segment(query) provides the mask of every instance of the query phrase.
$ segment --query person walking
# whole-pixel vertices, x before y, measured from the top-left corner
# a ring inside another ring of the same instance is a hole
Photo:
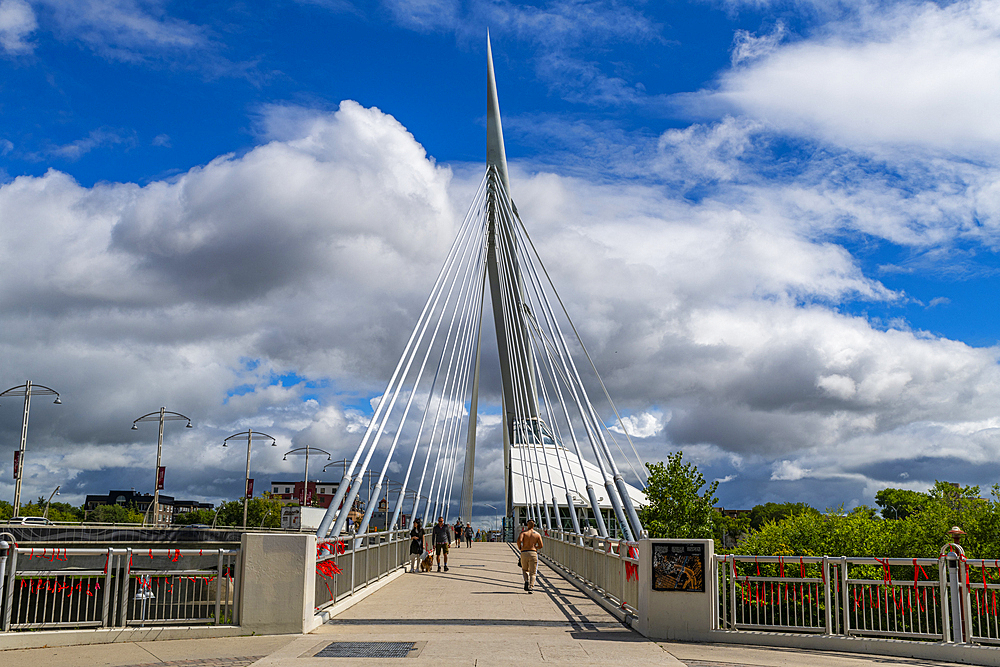
[[[524,590],[531,594],[535,583],[538,563],[538,551],[543,548],[543,542],[540,534],[534,530],[534,520],[528,519],[525,530],[519,535],[517,542],[520,553],[520,560],[524,581]]]
[[[475,535],[474,531],[470,523],[465,526],[465,537],[468,548],[471,548],[473,539]]]
[[[423,551],[423,540],[424,532],[420,519],[415,519],[410,532],[411,541],[409,550],[411,567],[409,572],[419,572],[419,563],[422,557]]]
[[[447,565],[450,542],[449,526],[445,525],[443,517],[439,517],[437,523],[432,530],[432,540],[434,544],[437,563],[437,571],[440,572],[442,568],[442,553],[444,560],[444,571],[448,571]]]
[[[456,547],[460,549],[463,536],[463,525],[461,519],[462,518],[458,518],[454,527],[454,538],[456,543]]]

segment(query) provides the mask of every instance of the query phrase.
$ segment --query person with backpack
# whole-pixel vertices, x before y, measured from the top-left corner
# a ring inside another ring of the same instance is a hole
[[[467,547],[471,548],[473,538],[475,534],[471,524],[467,524],[465,527],[465,536]]]

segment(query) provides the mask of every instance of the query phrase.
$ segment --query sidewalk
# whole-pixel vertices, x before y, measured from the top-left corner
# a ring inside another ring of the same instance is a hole
[[[541,564],[535,594],[525,593],[515,554],[507,544],[474,543],[472,548],[451,549],[450,572],[405,574],[307,635],[205,639],[0,651],[0,667],[132,667],[142,665],[187,667],[329,667],[334,665],[469,666],[479,667],[552,663],[583,667],[591,665],[635,667],[663,665],[686,667],[789,667],[806,665],[820,667],[862,667],[887,664],[926,667],[944,663],[796,650],[719,645],[650,642],[618,622],[558,574]],[[413,642],[407,658],[339,658],[312,656],[334,642]]]

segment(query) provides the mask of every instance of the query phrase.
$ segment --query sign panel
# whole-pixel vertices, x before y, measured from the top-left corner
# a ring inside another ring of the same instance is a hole
[[[660,591],[705,592],[705,545],[701,543],[675,543],[671,544],[653,543],[652,548],[652,589]]]
[[[246,498],[253,498],[253,493],[254,479],[252,478],[247,479],[246,492]]]
[[[13,479],[17,480],[19,478],[20,468],[20,463],[21,453],[19,450],[15,450],[14,453],[13,476]]]
[[[157,471],[157,475],[156,490],[164,490],[164,482],[166,466],[160,466]]]

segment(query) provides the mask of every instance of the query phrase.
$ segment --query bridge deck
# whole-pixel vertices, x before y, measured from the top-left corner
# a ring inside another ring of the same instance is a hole
[[[406,574],[339,615],[312,634],[330,641],[397,641],[418,642],[417,662],[454,665],[514,664],[523,665],[536,662],[586,664],[619,664],[626,657],[635,664],[680,664],[656,645],[625,627],[562,578],[542,564],[534,594],[526,594],[514,552],[507,544],[475,543],[472,548],[451,549],[448,572]]]

